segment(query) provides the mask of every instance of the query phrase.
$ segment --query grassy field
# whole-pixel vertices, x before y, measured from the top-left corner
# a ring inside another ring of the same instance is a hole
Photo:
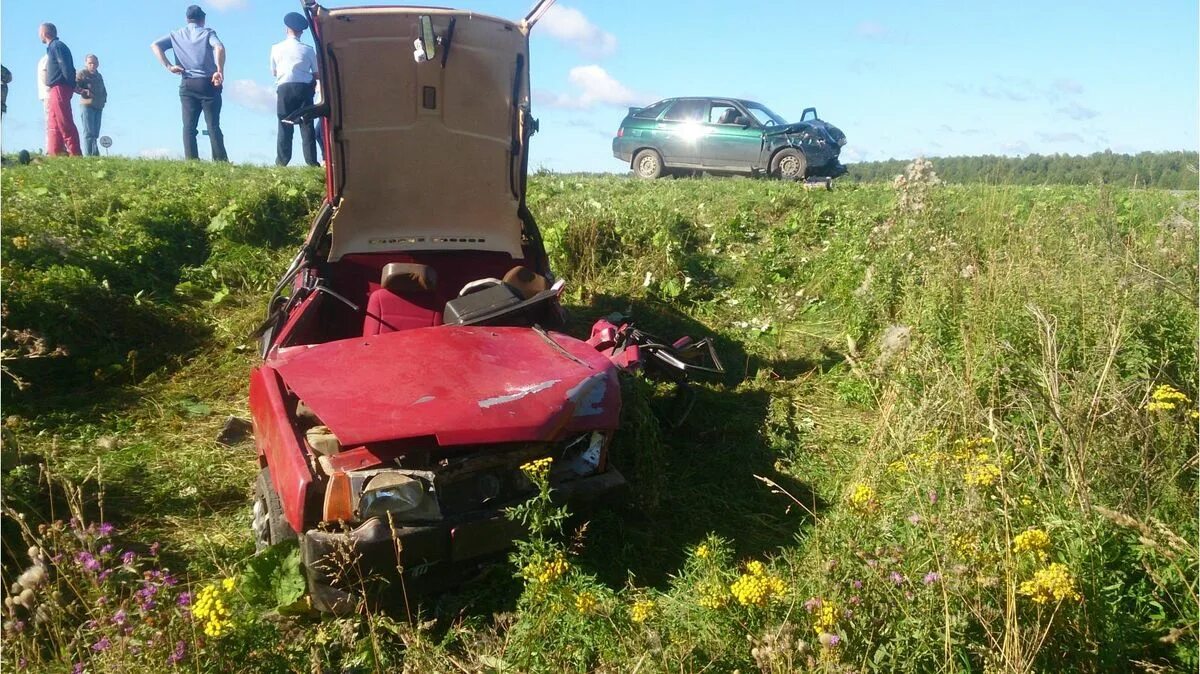
[[[534,177],[529,200],[566,289],[574,333],[582,336],[593,319],[619,310],[656,335],[715,335],[727,375],[698,384],[695,409],[677,429],[669,389],[635,377],[625,381],[625,420],[613,459],[633,484],[626,503],[539,529],[507,564],[434,601],[334,619],[305,612],[290,551],[253,558],[248,491],[257,467],[250,441],[226,447],[214,440],[228,415],[246,416],[246,380],[256,356],[248,336],[263,313],[266,293],[298,244],[323,190],[317,172],[163,162],[55,159],[0,173],[4,315],[4,671],[445,671],[450,672],[1195,671],[1197,655],[1197,204],[1195,194],[1087,187],[945,186],[920,170],[896,184],[844,185],[828,193],[772,181],[692,179],[648,183],[622,178]],[[558,513],[536,499],[528,507],[546,521]]]

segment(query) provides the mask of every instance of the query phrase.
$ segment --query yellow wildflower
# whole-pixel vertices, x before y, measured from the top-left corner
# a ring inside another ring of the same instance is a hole
[[[14,247],[18,249],[25,249],[28,245],[28,238],[23,236],[17,236],[12,238],[11,242]]]
[[[575,596],[575,605],[577,610],[581,613],[588,613],[594,609],[597,605],[598,601],[594,594],[587,592],[581,592]]]
[[[784,593],[786,589],[784,582],[778,577],[767,573],[764,565],[757,561],[751,561],[746,565],[747,569],[730,587],[731,594],[743,605],[764,606]]]
[[[988,487],[997,483],[1001,474],[1001,468],[992,458],[989,454],[980,452],[967,459],[963,474],[963,480],[968,485],[980,487]]]
[[[530,479],[536,482],[540,482],[544,480],[548,474],[553,460],[551,456],[535,460],[523,464],[520,468]]]
[[[630,613],[631,620],[636,623],[643,623],[652,617],[656,611],[656,605],[654,601],[647,599],[639,599],[631,606]]]
[[[900,474],[909,472],[909,468],[907,462],[903,460],[898,460],[890,463],[887,469],[889,473]]]
[[[522,575],[529,581],[543,584],[553,582],[565,574],[569,569],[569,564],[562,555],[558,554],[553,559],[534,561],[522,568]]]
[[[709,609],[718,609],[722,607],[727,603],[729,596],[724,587],[720,582],[709,582],[700,586],[698,591],[699,597],[697,602],[701,607]]]
[[[193,617],[200,621],[202,629],[207,636],[217,639],[234,626],[229,609],[224,602],[224,594],[230,591],[233,586],[233,579],[225,579],[219,584],[210,584],[199,591],[191,610]]]
[[[1021,583],[1018,589],[1019,594],[1029,597],[1036,603],[1045,604],[1053,601],[1060,602],[1066,600],[1078,600],[1082,598],[1075,588],[1075,580],[1068,568],[1060,563],[1054,563],[1035,572],[1033,579]]]
[[[1050,545],[1050,537],[1045,531],[1039,528],[1032,528],[1015,536],[1013,540],[1013,550],[1017,553],[1031,553],[1035,555],[1040,559],[1044,560],[1048,557],[1046,551]]]
[[[710,547],[706,544],[700,544],[694,551],[695,556],[700,559],[707,559],[711,556],[711,551]]]
[[[831,633],[835,631],[838,614],[837,606],[833,602],[827,601],[822,601],[820,606],[816,610],[814,615],[813,626],[815,632],[819,635],[823,633]]]
[[[861,513],[865,513],[873,510],[876,504],[876,494],[873,488],[865,484],[857,483],[852,487],[852,492],[849,499],[849,503],[852,509]]]
[[[1153,412],[1174,410],[1176,407],[1175,403],[1167,401],[1153,401],[1146,404],[1144,408],[1146,411]]]

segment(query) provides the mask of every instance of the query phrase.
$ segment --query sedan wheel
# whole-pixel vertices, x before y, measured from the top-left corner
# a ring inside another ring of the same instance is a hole
[[[661,158],[657,152],[653,150],[642,150],[635,156],[633,164],[635,173],[639,178],[648,179],[655,179],[659,177],[663,174],[663,168]]]
[[[775,177],[786,180],[801,180],[806,177],[807,165],[805,156],[798,150],[791,148],[786,148],[775,155],[772,164],[772,173]]]
[[[274,544],[297,537],[285,517],[279,495],[274,489],[268,468],[263,468],[259,473],[255,482],[251,526],[256,552],[259,552]]]

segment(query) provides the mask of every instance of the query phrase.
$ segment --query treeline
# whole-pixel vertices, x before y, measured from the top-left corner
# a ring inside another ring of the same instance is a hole
[[[977,156],[929,158],[937,174],[945,182],[962,183],[1041,184],[1108,184],[1196,191],[1198,183],[1198,153],[1181,151],[1165,152],[1143,152],[1135,155],[1119,154],[1106,151],[1085,156],[1032,154],[1024,157]],[[910,160],[889,160],[850,164],[847,177],[856,182],[890,181],[902,172]]]

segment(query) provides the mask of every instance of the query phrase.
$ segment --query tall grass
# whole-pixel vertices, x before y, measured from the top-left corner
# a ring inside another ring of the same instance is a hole
[[[625,422],[613,456],[633,485],[624,504],[575,516],[517,553],[510,565],[416,609],[427,621],[404,622],[403,608],[338,619],[264,619],[279,608],[252,592],[236,605],[235,626],[225,637],[186,639],[187,667],[213,671],[245,668],[443,671],[1170,671],[1197,667],[1197,323],[1196,202],[1190,197],[1149,190],[935,185],[923,171],[902,186],[848,184],[828,193],[757,179],[656,181],[541,175],[531,181],[531,199],[558,275],[567,280],[575,331],[616,310],[659,335],[713,334],[729,376],[698,384],[694,411],[678,429],[667,426],[677,409],[668,389],[634,377],[625,382]],[[255,471],[253,457],[211,442],[224,414],[244,410],[244,372],[253,360],[243,337],[259,311],[256,279],[277,274],[312,197],[295,173],[132,163],[111,168],[115,187],[79,203],[120,199],[129,182],[178,171],[202,185],[240,175],[236,210],[220,202],[186,218],[203,224],[206,255],[181,266],[161,252],[167,286],[218,275],[230,295],[203,310],[199,343],[182,347],[187,364],[109,383],[110,403],[89,408],[36,407],[5,425],[4,494],[24,495],[31,507],[48,497],[37,466],[96,488],[96,471],[104,475],[106,513],[131,540],[160,539],[197,591],[216,578],[253,578],[244,491]],[[40,174],[5,170],[5,258],[31,201],[13,199],[36,180],[54,194],[92,169],[85,163],[49,162]],[[22,650],[5,649],[6,667],[36,651],[44,665],[68,669],[73,657],[93,657],[97,667],[153,671],[152,658],[99,656],[89,649],[32,650],[46,632],[9,633]],[[241,252],[266,266],[221,264],[226,229]],[[28,562],[23,550],[6,550],[5,584]],[[87,224],[96,239],[123,236],[97,218]],[[79,508],[93,518],[99,503],[84,497]],[[52,268],[13,257],[31,271]]]

